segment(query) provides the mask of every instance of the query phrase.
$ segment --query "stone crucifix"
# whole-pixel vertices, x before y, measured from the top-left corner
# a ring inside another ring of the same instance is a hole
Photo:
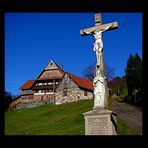
[[[89,35],[93,35],[95,40],[93,50],[94,51],[96,52],[96,64],[95,77],[93,81],[94,89],[94,108],[106,108],[107,106],[107,86],[104,71],[104,63],[103,56],[104,58],[103,51],[103,47],[102,34],[103,32],[119,28],[117,22],[114,22],[106,24],[102,24],[102,20],[101,15],[100,13],[97,14],[95,14],[95,26],[93,27],[88,28],[80,30],[80,35],[83,36]]]

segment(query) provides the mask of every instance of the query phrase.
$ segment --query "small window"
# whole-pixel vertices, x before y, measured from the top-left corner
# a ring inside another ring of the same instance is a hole
[[[87,91],[84,91],[84,96],[87,96]]]
[[[67,91],[68,90],[64,89],[63,94],[63,96],[67,96]]]
[[[41,102],[43,100],[43,96],[41,96]]]
[[[50,64],[52,67],[52,62]]]

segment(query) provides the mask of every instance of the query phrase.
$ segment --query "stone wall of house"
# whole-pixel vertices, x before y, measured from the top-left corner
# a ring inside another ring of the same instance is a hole
[[[33,97],[33,101],[36,102],[41,102],[50,103],[54,103],[54,95],[52,94],[46,94],[42,95],[34,95]]]
[[[55,99],[53,96],[54,95],[36,95],[30,96],[32,95],[25,96],[21,96],[21,103],[20,103],[15,106],[16,109],[31,108],[46,104],[52,103],[53,104],[55,103],[57,105],[69,102],[73,102],[81,100],[90,99],[94,98],[93,97],[93,93],[79,88],[80,87],[72,87],[72,88],[58,90],[55,95]],[[32,100],[31,98],[32,96]]]
[[[57,105],[69,102],[73,102],[81,100],[92,99],[93,97],[93,93],[85,90],[83,90],[77,87],[78,88],[72,88],[65,90],[67,91],[63,90],[60,90],[56,92],[56,96],[55,103]],[[87,92],[87,97],[85,93]]]
[[[64,103],[77,101],[79,100],[92,99],[93,97],[93,92],[87,91],[89,90],[84,90],[78,87],[72,79],[66,74],[60,83],[56,91],[56,95],[55,102],[56,105]]]

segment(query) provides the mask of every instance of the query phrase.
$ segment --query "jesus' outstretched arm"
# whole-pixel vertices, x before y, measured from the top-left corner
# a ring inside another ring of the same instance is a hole
[[[107,30],[114,25],[113,24],[112,22],[111,24],[107,26],[107,27],[102,30],[102,32],[106,31]]]
[[[89,32],[84,29],[81,31],[86,34],[92,34],[92,32]]]

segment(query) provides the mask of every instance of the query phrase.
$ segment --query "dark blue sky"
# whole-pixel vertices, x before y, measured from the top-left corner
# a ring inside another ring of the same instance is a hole
[[[89,65],[94,63],[96,59],[95,54],[92,49],[94,40],[92,36],[80,37],[80,30],[89,27],[94,26],[94,17],[95,13],[6,13],[5,16],[5,90],[10,92],[15,95],[20,94],[19,88],[22,84],[28,80],[35,79],[41,72],[52,58],[59,66],[64,65],[64,70],[79,76],[83,76],[82,72]],[[109,23],[114,21],[118,21],[119,28],[116,30],[110,31],[103,33],[104,49],[104,57],[105,63],[115,69],[115,76],[123,76],[127,61],[130,54],[134,54],[137,52],[142,58],[142,13],[102,13],[102,23]]]

